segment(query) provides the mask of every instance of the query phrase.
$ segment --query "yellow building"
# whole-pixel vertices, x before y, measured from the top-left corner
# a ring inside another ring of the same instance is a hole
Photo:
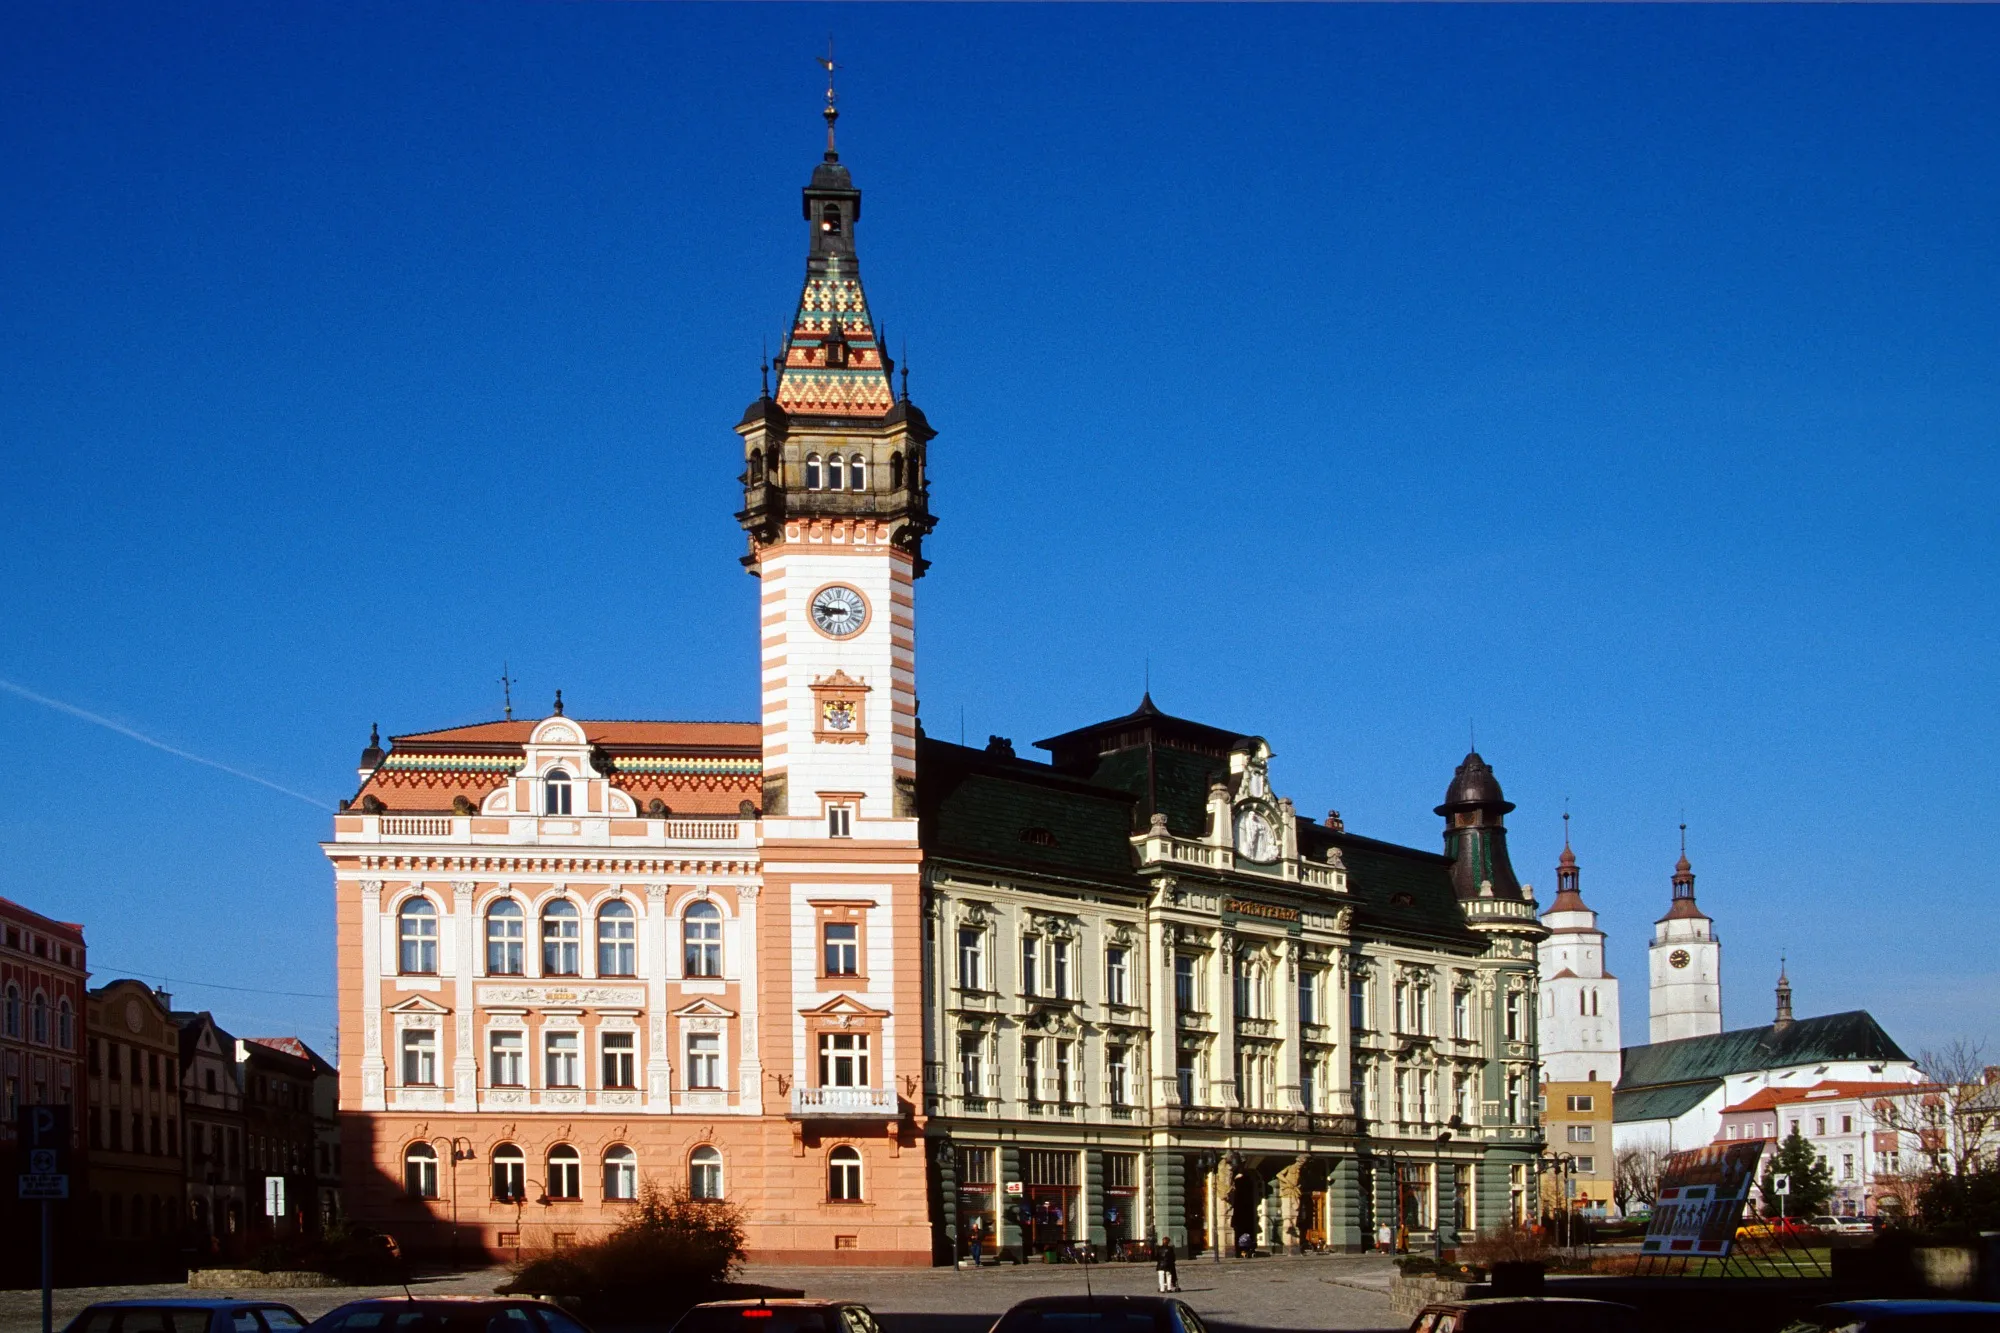
[[[1604,1081],[1547,1082],[1542,1085],[1546,1142],[1542,1191],[1543,1216],[1559,1215],[1567,1198],[1578,1210],[1593,1216],[1607,1216],[1614,1211],[1613,1084]]]

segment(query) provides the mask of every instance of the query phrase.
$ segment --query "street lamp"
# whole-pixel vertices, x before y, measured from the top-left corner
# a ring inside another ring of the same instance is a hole
[[[450,1136],[434,1136],[430,1141],[433,1145],[441,1141],[446,1145],[450,1156],[451,1170],[451,1207],[452,1211],[450,1257],[453,1264],[457,1264],[459,1252],[459,1210],[456,1171],[460,1161],[474,1160],[475,1154],[468,1138]]]
[[[1433,1181],[1433,1217],[1434,1261],[1442,1262],[1443,1209],[1442,1153],[1456,1131],[1463,1130],[1463,1123],[1459,1115],[1452,1115],[1447,1127],[1435,1137]]]
[[[522,1175],[523,1188],[515,1192],[512,1200],[516,1206],[516,1223],[514,1231],[515,1247],[515,1263],[519,1264],[521,1257],[521,1219],[526,1200],[526,1186],[533,1183],[539,1191],[536,1202],[546,1208],[550,1202],[544,1181]]]

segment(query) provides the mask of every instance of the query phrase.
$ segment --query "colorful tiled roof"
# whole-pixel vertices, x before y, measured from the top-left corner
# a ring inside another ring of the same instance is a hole
[[[832,254],[810,260],[808,273],[779,369],[777,403],[790,414],[877,418],[888,413],[896,401],[854,257]]]

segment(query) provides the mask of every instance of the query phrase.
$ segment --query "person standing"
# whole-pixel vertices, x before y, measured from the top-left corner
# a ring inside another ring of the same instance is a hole
[[[975,1215],[970,1223],[969,1244],[970,1256],[975,1267],[980,1267],[982,1263],[983,1241],[984,1237],[983,1218]]]
[[[1163,1235],[1159,1239],[1154,1251],[1158,1282],[1158,1290],[1162,1293],[1179,1291],[1175,1248],[1171,1239]]]

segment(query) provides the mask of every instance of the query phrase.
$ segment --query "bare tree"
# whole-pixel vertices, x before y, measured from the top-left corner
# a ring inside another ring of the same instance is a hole
[[[1627,1147],[1614,1154],[1614,1198],[1621,1212],[1630,1212],[1635,1203],[1651,1204],[1657,1197],[1661,1178],[1670,1156],[1666,1150],[1654,1145]]]
[[[1963,1177],[1991,1161],[2000,1145],[2000,1068],[1987,1066],[1983,1043],[1960,1038],[1941,1048],[1922,1050],[1917,1061],[1928,1082],[1876,1102],[1875,1117],[1879,1127],[1915,1135],[1927,1175]]]

